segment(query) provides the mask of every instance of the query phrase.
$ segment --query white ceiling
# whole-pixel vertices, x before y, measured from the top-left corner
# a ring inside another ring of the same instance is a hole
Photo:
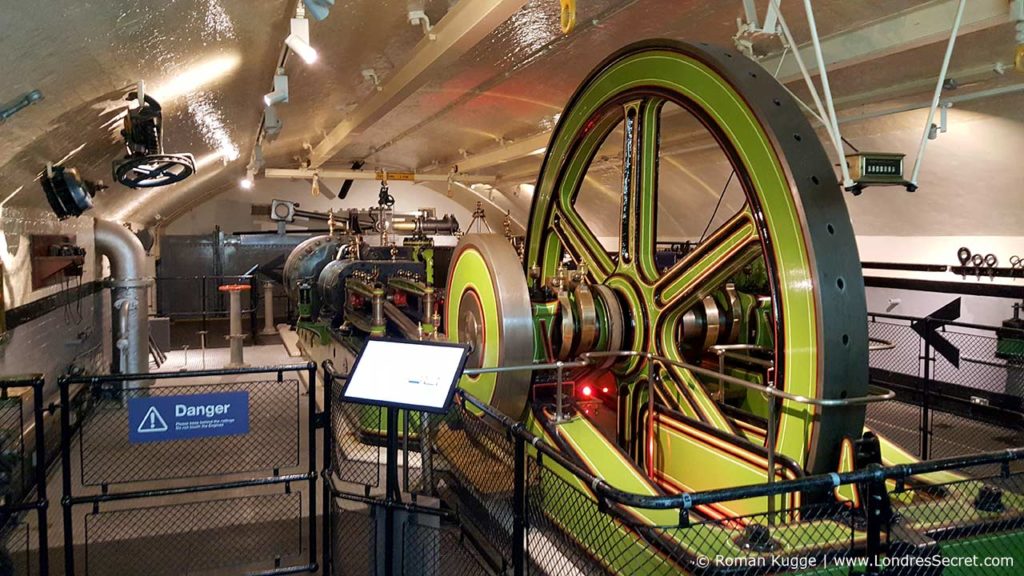
[[[191,152],[204,162],[198,174],[184,183],[146,193],[115,186],[98,196],[96,214],[144,223],[171,219],[237,183],[255,143],[262,110],[261,97],[269,89],[295,4],[293,0],[149,0],[0,2],[1,103],[38,88],[46,98],[0,125],[0,202],[22,187],[9,206],[46,206],[34,178],[46,163],[66,157],[88,177],[110,181],[110,163],[121,155],[114,128],[124,95],[141,78],[151,91],[164,94],[166,152]],[[663,37],[730,45],[743,9],[741,0],[580,0],[577,30],[565,37],[558,28],[558,1],[531,0],[461,57],[429,71],[426,82],[361,133],[353,134],[323,167],[348,168],[354,160],[367,161],[367,167],[446,172],[450,166],[531,138],[542,142],[572,91],[596,63],[619,47],[640,39]],[[932,145],[917,195],[876,188],[849,202],[858,232],[932,235],[952,233],[1020,234],[1024,207],[1019,207],[1019,151],[1024,143],[1024,92],[955,106],[949,132]],[[310,22],[311,42],[320,52],[320,61],[310,66],[293,57],[287,62],[291,101],[276,107],[285,127],[277,139],[262,146],[268,167],[296,169],[328,132],[376,93],[361,71],[372,68],[385,85],[411,60],[424,32],[406,21],[409,8],[423,9],[436,26],[455,5],[455,0],[338,0],[325,22]],[[830,76],[842,118],[929,100],[945,43],[940,35],[901,46],[901,37],[863,40],[891,45],[882,57],[838,67]],[[1011,63],[1014,45],[1012,23],[971,27],[962,35],[950,69],[963,85],[947,96],[1024,83],[1024,74],[991,72],[995,62]],[[826,38],[898,18],[905,10],[955,3],[950,0],[818,0],[814,2],[820,35]],[[843,125],[845,135],[859,148],[914,152],[925,119],[920,111]],[[497,177],[498,203],[524,219],[531,198],[518,185],[534,181],[542,155],[526,155],[474,168],[473,173]],[[783,10],[799,43],[809,38],[801,2],[783,1]],[[201,85],[178,95],[196,70],[210,72]],[[681,229],[703,228],[703,207],[693,222],[678,220]],[[216,154],[237,147],[238,159],[223,165]],[[718,190],[724,183],[710,167],[706,186]],[[679,163],[713,164],[681,153]],[[470,205],[476,196],[462,189],[456,197]],[[806,93],[799,78],[789,85],[801,97]],[[970,2],[969,12],[994,1]],[[678,190],[696,179],[680,176]],[[767,0],[757,2],[763,13]]]

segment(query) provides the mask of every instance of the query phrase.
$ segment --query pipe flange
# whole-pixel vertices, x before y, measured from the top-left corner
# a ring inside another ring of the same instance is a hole
[[[140,288],[153,286],[153,278],[135,278],[120,280],[111,279],[106,280],[107,285],[113,288]]]

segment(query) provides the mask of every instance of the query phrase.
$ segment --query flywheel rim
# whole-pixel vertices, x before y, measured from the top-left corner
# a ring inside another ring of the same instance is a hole
[[[758,244],[769,268],[775,317],[778,381],[784,389],[829,398],[860,396],[867,391],[866,311],[862,278],[849,217],[831,165],[813,130],[793,100],[768,73],[733,50],[668,41],[651,41],[628,46],[599,65],[573,96],[559,120],[544,158],[531,209],[524,267],[541,269],[538,285],[552,276],[563,245],[577,261],[585,259],[591,280],[617,290],[640,323],[652,323],[645,307],[655,305],[653,292],[628,286],[642,273],[618,274],[626,254],[622,251],[611,269],[600,253],[588,252],[585,225],[572,206],[575,189],[591,159],[576,167],[587,147],[600,145],[586,139],[600,122],[601,108],[631,95],[667,96],[683,106],[692,103],[709,116],[725,139],[724,149],[743,179],[750,209],[746,221],[732,222],[731,239],[740,237],[739,250]],[[858,435],[863,425],[863,407],[811,409],[785,401],[779,431],[779,449],[812,472],[833,471],[840,439]],[[659,312],[658,328],[649,334],[650,342],[636,336],[634,344],[657,353],[677,347],[670,324],[672,313]],[[707,399],[696,399],[700,413],[712,424],[727,429],[726,420]],[[658,202],[644,197],[655,194],[635,178],[636,205]],[[622,246],[640,245],[644,232],[630,231]],[[651,114],[640,101],[637,118]],[[637,150],[649,134],[637,135]],[[662,284],[656,298],[663,301],[666,291]],[[630,201],[624,181],[624,203]],[[696,256],[683,261],[701,263]]]

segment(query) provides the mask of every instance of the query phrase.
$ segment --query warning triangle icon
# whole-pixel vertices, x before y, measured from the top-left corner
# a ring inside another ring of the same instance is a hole
[[[142,420],[137,430],[138,433],[149,433],[164,432],[168,430],[168,426],[155,406],[151,406]]]

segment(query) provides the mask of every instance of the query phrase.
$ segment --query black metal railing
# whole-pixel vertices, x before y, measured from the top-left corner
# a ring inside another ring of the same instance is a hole
[[[144,374],[67,377],[60,379],[62,492],[65,574],[175,574],[242,567],[268,574],[311,572],[318,570],[317,486],[320,471],[316,449],[317,410],[315,397],[316,367],[311,363],[282,366]],[[161,399],[188,402],[190,397],[206,402],[210,394],[245,394],[246,401],[244,434],[172,436],[164,416],[152,420],[153,430],[170,434],[155,442],[132,437],[131,404]],[[85,562],[76,563],[76,546],[84,551]],[[75,508],[85,508],[84,518],[75,518]],[[305,372],[309,385],[304,387],[297,376]],[[235,381],[224,376],[255,377]]]
[[[47,512],[49,505],[46,488],[45,447],[43,393],[44,381],[41,375],[0,377],[0,496],[0,564],[15,574],[49,574],[49,550]],[[29,518],[35,511],[34,525]],[[27,418],[31,425],[25,426]]]
[[[1024,351],[1018,346],[1005,346],[1009,338],[1024,343],[1024,330],[885,314],[869,314],[869,336],[890,344],[870,353],[871,378],[873,382],[895,391],[897,402],[867,407],[867,426],[920,459],[949,457],[1024,445]]]
[[[331,416],[324,438],[335,447],[325,449],[324,492],[325,574],[371,573],[387,553],[401,557],[392,573],[497,574],[763,574],[794,570],[878,574],[919,574],[946,551],[948,556],[972,554],[977,562],[996,562],[991,573],[1016,573],[1005,563],[1023,558],[1024,474],[1016,464],[1024,462],[1023,448],[888,467],[873,464],[849,473],[813,476],[767,484],[671,495],[638,494],[621,491],[515,421],[460,389],[455,407],[444,417],[404,414],[415,426],[405,434],[416,444],[400,457],[405,471],[405,502],[386,502],[378,488],[382,456],[365,432],[380,426],[379,416],[338,400],[345,375],[335,373],[330,362],[323,363]],[[409,515],[409,527],[385,546],[378,537],[382,509],[389,507]],[[740,516],[729,512],[732,503],[763,497],[797,505],[770,507],[768,513]]]

